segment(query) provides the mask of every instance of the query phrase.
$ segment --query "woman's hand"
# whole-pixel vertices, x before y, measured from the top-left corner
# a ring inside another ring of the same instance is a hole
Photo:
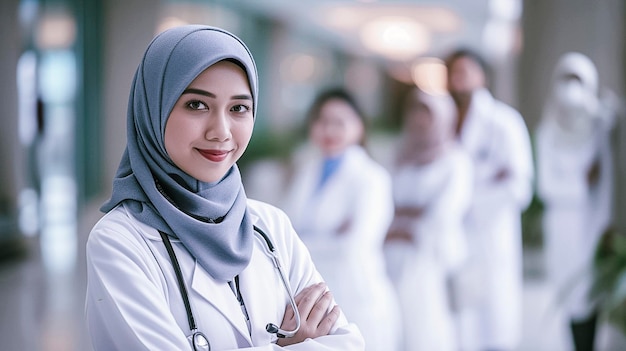
[[[597,184],[600,178],[600,163],[598,159],[596,159],[587,170],[587,182],[590,187],[592,187]]]
[[[347,234],[350,230],[352,226],[352,218],[347,218],[347,219],[342,222],[342,223],[338,228],[336,232],[337,236],[341,236]]]
[[[394,214],[395,219],[412,220],[416,220],[420,218],[424,214],[425,208],[416,206],[396,206]]]
[[[506,168],[501,168],[495,175],[493,179],[494,182],[496,183],[501,182],[506,180],[511,176],[511,172]]]
[[[385,238],[384,243],[393,242],[398,242],[413,243],[415,240],[413,234],[409,230],[399,227],[391,228],[388,232]]]
[[[340,308],[336,305],[328,312],[333,300],[332,294],[326,290],[327,287],[325,283],[318,283],[304,289],[294,298],[301,318],[301,324],[300,328],[293,338],[279,338],[277,344],[281,346],[285,346],[301,342],[308,338],[314,338],[328,334],[340,315]],[[291,305],[287,305],[283,320],[281,324],[281,329],[290,330],[294,329],[296,325],[295,317]]]
[[[396,208],[396,215],[388,229],[388,231],[384,241],[386,243],[392,242],[415,243],[415,233],[411,232],[414,230],[414,223],[421,214],[423,210],[416,208],[403,208],[400,213]],[[406,213],[409,212],[416,216],[401,215]]]

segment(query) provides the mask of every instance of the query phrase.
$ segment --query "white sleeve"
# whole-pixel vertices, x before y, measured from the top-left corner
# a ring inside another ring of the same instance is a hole
[[[91,232],[86,246],[88,283],[86,301],[86,317],[94,351],[139,350],[188,350],[190,345],[184,333],[176,322],[169,308],[155,263],[146,260],[146,248],[142,246],[127,233],[117,232],[103,226]]]
[[[427,210],[426,216],[434,221],[432,231],[442,236],[440,241],[445,265],[450,269],[455,269],[465,260],[468,254],[467,242],[464,233],[464,221],[471,204],[473,193],[473,168],[470,157],[466,154],[464,150],[457,150],[458,154],[452,159],[453,163],[448,182],[433,204]]]
[[[494,126],[493,141],[491,149],[494,164],[492,169],[494,173],[490,176],[494,178],[497,172],[504,169],[509,173],[507,178],[503,181],[497,182],[493,179],[486,183],[482,184],[483,188],[477,189],[478,199],[492,203],[513,204],[523,211],[532,201],[534,169],[532,151],[528,130],[523,119],[519,113],[506,105],[501,105],[493,119]]]
[[[449,176],[449,180],[442,192],[438,195],[436,200],[432,203],[428,209],[429,213],[434,213],[445,218],[461,219],[465,214],[470,206],[474,181],[473,172],[473,168],[471,160],[464,150],[455,150],[456,154],[452,160],[454,162],[453,166],[453,170]]]
[[[514,200],[523,211],[531,202],[533,193],[533,185],[534,169],[533,156],[529,133],[522,116],[515,111],[511,111],[511,115],[506,124],[506,132],[503,134],[504,138],[503,142],[508,143],[508,152],[509,170],[512,174],[508,179],[507,184],[508,190]]]
[[[296,296],[302,289],[322,281],[322,277],[317,271],[307,248],[297,235],[288,218],[282,211],[277,210],[278,216],[271,216],[278,219],[272,226],[272,233],[281,235],[274,238],[275,245],[279,246],[277,251],[281,253],[281,259],[285,264],[291,286]],[[364,340],[357,326],[348,322],[343,312],[333,327],[329,335],[307,340],[297,344],[287,346],[283,348],[274,344],[270,345],[272,350],[323,351],[361,351],[365,350]]]

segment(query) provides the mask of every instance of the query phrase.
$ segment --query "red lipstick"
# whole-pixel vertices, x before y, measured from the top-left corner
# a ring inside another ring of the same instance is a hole
[[[227,156],[229,153],[229,151],[219,150],[202,150],[198,149],[199,153],[205,158],[213,162],[220,162],[224,160]]]

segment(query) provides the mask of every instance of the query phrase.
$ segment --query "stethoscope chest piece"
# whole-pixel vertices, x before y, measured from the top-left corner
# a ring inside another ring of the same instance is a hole
[[[192,336],[192,343],[194,350],[195,351],[210,351],[211,349],[210,345],[207,338],[206,337],[203,333],[199,332],[195,332]]]

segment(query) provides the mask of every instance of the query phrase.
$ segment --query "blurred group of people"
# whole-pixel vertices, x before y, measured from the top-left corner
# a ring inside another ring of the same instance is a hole
[[[598,76],[593,62],[580,53],[568,53],[557,63],[552,80],[552,86],[536,136],[534,158],[531,135],[520,112],[493,97],[487,85],[489,68],[481,56],[472,50],[460,49],[446,57],[448,93],[427,93],[416,88],[407,94],[402,111],[402,127],[391,169],[386,169],[369,154],[366,147],[366,118],[352,95],[344,89],[327,90],[318,96],[308,114],[307,125],[311,147],[297,153],[287,194],[279,206],[287,213],[342,310],[359,326],[369,351],[515,350],[519,346],[522,329],[522,214],[536,193],[545,206],[543,219],[548,280],[554,287],[556,301],[567,290],[566,297],[558,305],[570,321],[574,349],[592,351],[597,313],[587,299],[588,282],[578,280],[575,289],[569,289],[572,279],[588,266],[598,237],[608,227],[611,217],[612,162],[609,138],[615,113],[598,95]]]

